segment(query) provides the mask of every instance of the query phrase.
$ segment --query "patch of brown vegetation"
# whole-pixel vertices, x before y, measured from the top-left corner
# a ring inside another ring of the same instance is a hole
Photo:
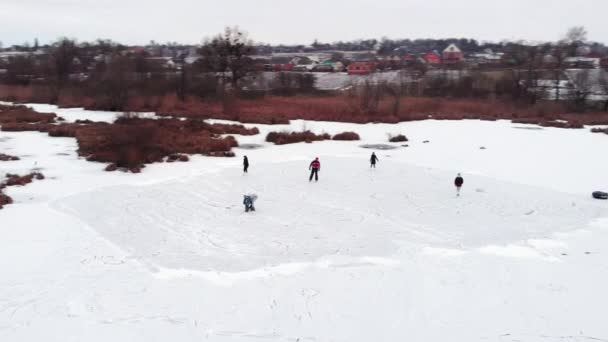
[[[277,145],[291,144],[294,143],[305,142],[310,143],[314,141],[330,140],[331,138],[330,134],[325,133],[317,135],[310,131],[306,130],[301,132],[271,132],[266,136],[266,141],[271,142]]]
[[[601,133],[608,134],[608,127],[604,127],[606,128],[593,128],[592,127],[591,132],[596,133]]]
[[[180,154],[201,154],[211,156],[228,156],[227,152],[239,145],[233,136],[222,137],[218,135],[238,130],[251,133],[244,126],[234,125],[226,127],[211,125],[201,121],[172,119],[160,120],[129,118],[120,118],[113,124],[98,124],[82,126],[76,130],[75,136],[79,145],[78,153],[91,161],[108,162],[113,164],[118,168],[128,169],[134,172],[139,172],[145,163],[162,162],[164,157],[169,156],[169,160],[185,160]],[[109,166],[109,170],[114,168]]]
[[[169,162],[177,162],[175,161],[185,162],[189,161],[189,157],[187,155],[181,154],[172,154],[168,156],[166,161]]]
[[[21,159],[18,157],[13,156],[5,154],[0,153],[0,161],[16,161]]]
[[[399,106],[395,107],[396,99],[390,96],[382,97],[372,112],[362,111],[352,98],[340,93],[334,93],[325,95],[265,96],[255,99],[232,98],[226,99],[206,100],[193,96],[188,96],[182,101],[174,92],[159,96],[155,95],[143,96],[135,94],[129,97],[125,110],[137,112],[154,111],[166,116],[208,119],[212,118],[231,120],[246,123],[275,124],[288,124],[289,120],[298,119],[360,123],[380,122],[387,123],[428,119],[449,120],[474,119],[484,120],[513,119],[524,118],[537,120],[541,122],[559,120],[571,121],[575,120],[584,125],[593,125],[608,124],[608,112],[570,113],[566,103],[557,103],[553,101],[539,101],[533,105],[520,103],[507,99],[461,98],[404,96],[399,101]],[[75,106],[90,109],[108,110],[103,103],[95,100],[77,89],[66,89],[57,95],[43,86],[33,85],[28,87],[0,85],[0,93],[5,100],[47,103],[54,101],[61,107]],[[569,129],[580,125],[568,125]]]
[[[220,102],[204,102],[191,97],[183,102],[169,96],[160,100],[162,111],[166,115],[203,118],[215,118],[265,124],[284,124],[294,119],[362,123],[378,122],[391,123],[406,121],[433,119],[444,120],[456,120],[467,119],[490,120],[521,118],[534,118],[542,121],[559,119],[567,121],[576,120],[583,124],[598,124],[602,122],[608,124],[608,113],[595,113],[569,114],[565,104],[543,101],[533,105],[523,105],[509,101],[478,99],[469,98],[463,99],[424,97],[403,97],[398,111],[394,112],[394,98],[384,98],[379,102],[377,110],[373,113],[361,113],[349,103],[349,99],[343,95],[320,96],[269,96],[259,99],[235,99],[232,111],[225,112]],[[139,108],[135,107],[131,110],[155,110],[152,108]]]
[[[38,172],[34,172],[27,175],[23,176],[12,174],[6,174],[6,179],[2,185],[0,185],[0,188],[4,188],[10,186],[23,186],[30,183],[35,179],[37,180],[41,180],[45,178],[43,174]]]
[[[37,180],[41,180],[45,178],[43,174],[38,172],[34,172],[24,176],[15,175],[13,174],[6,174],[6,180],[0,184],[0,210],[4,206],[8,204],[12,204],[13,202],[12,198],[7,195],[3,193],[3,189],[10,186],[23,186],[30,183],[35,179]]]
[[[360,140],[360,136],[357,133],[353,132],[344,132],[336,134],[332,138],[332,140],[351,141]]]
[[[2,126],[2,131],[33,131],[46,132],[53,137],[76,137],[79,146],[78,154],[92,161],[111,163],[105,170],[124,169],[139,173],[146,163],[162,162],[165,156],[176,155],[176,160],[183,161],[190,160],[185,154],[202,154],[210,156],[234,157],[231,149],[239,145],[233,136],[222,137],[221,135],[230,134],[250,135],[259,134],[257,127],[247,128],[242,125],[230,124],[210,124],[200,120],[162,119],[163,120],[143,119],[132,117],[121,117],[112,124],[102,122],[82,121],[75,123],[55,123],[55,114],[38,116],[32,111],[24,107],[11,107],[0,112],[0,118],[4,119]]]
[[[389,136],[389,142],[394,142],[392,143],[399,142],[406,142],[408,141],[407,137],[402,134],[398,134],[400,135],[393,136]]]
[[[6,195],[0,190],[0,209],[2,209],[5,205],[12,204],[13,202],[12,198]]]
[[[33,124],[38,124],[51,123],[56,121],[57,115],[53,113],[39,113],[27,107],[23,106],[8,106],[0,105],[0,125],[4,126],[6,124],[24,124],[28,123]]]
[[[551,121],[547,120],[549,121],[544,121],[540,123],[540,125],[546,127],[567,128],[580,129],[584,128],[583,124],[582,124],[576,120],[568,121]]]

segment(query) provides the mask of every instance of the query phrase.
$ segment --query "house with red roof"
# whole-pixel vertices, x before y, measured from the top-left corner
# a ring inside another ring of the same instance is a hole
[[[464,56],[463,52],[454,44],[451,44],[443,51],[442,56],[442,61],[443,63],[452,64],[460,62],[463,60]]]
[[[423,57],[423,58],[428,64],[435,65],[441,64],[441,56],[434,51],[429,51],[431,52],[427,52]]]
[[[351,75],[367,75],[373,73],[376,69],[376,64],[375,62],[365,61],[360,61],[358,62],[352,62],[352,63],[348,65],[347,70],[348,74]]]

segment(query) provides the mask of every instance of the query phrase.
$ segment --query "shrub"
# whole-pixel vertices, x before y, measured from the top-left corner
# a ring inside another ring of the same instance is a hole
[[[603,133],[608,134],[608,127],[604,128],[593,128],[592,127],[591,132],[596,133]]]
[[[360,140],[360,136],[357,133],[353,132],[342,132],[344,133],[340,133],[333,136],[332,140],[352,141],[356,140]]]
[[[12,174],[6,174],[7,179],[5,181],[0,187],[0,188],[4,188],[10,186],[23,186],[32,182],[34,179],[41,180],[45,178],[43,174],[36,172],[34,172],[27,175],[23,176]]]
[[[108,165],[105,169],[105,171],[112,172],[112,171],[116,171],[118,168],[116,164],[112,163]]]
[[[0,161],[16,161],[20,159],[20,158],[13,156],[8,155],[0,153]]]
[[[256,127],[251,128],[247,128],[243,125],[231,124],[216,124],[218,123],[210,125],[210,130],[217,134],[228,134],[251,135],[255,135],[259,134],[259,129]]]
[[[585,127],[579,122],[575,120],[571,120],[573,121],[544,121],[539,125],[546,127],[567,128],[569,128],[580,129]]]
[[[332,138],[329,134],[325,133],[317,135],[312,132],[307,130],[300,132],[271,132],[267,135],[266,140],[268,142],[272,142],[278,145],[297,143],[301,142],[305,142],[309,143],[314,141],[329,140]]]
[[[12,198],[7,195],[6,195],[0,191],[0,209],[2,209],[5,205],[12,204],[13,202]]]
[[[408,141],[407,137],[401,134],[394,136],[389,135],[389,142],[406,142]]]

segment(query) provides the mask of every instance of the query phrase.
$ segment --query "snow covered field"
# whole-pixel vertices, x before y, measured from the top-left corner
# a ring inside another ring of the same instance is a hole
[[[17,202],[0,211],[0,341],[464,341],[608,341],[606,311],[608,300],[608,202],[591,199],[590,192],[608,188],[608,164],[601,155],[608,149],[607,137],[584,130],[542,129],[508,122],[440,121],[366,125],[295,121],[289,126],[259,126],[261,135],[237,138],[241,144],[261,144],[261,149],[235,149],[237,159],[194,156],[189,163],[151,164],[139,175],[102,171],[105,165],[87,162],[76,157],[76,140],[29,132],[0,132],[0,151],[23,158],[18,162],[0,162],[0,173],[23,173],[37,167],[48,179],[6,191]],[[362,141],[273,146],[262,141],[269,130],[304,129],[332,133],[353,130],[361,135]],[[410,146],[376,152],[380,159],[377,170],[368,169],[371,150],[359,147],[363,144],[386,143],[388,134],[407,134]],[[113,113],[47,108],[70,121],[80,119],[111,121]],[[319,183],[308,183],[308,163],[318,155],[322,164]],[[243,213],[242,194],[252,192],[259,194],[255,213]],[[461,198],[456,197],[452,181],[458,171],[466,178]],[[243,176],[240,165],[244,153],[251,159],[250,173]]]

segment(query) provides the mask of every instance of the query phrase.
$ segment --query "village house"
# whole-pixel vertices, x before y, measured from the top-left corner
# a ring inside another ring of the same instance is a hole
[[[443,52],[442,55],[442,62],[448,64],[452,64],[461,62],[463,60],[464,56],[463,52],[454,44],[450,44]]]
[[[582,57],[568,57],[564,59],[564,63],[566,68],[581,69],[595,69],[600,67],[600,58]]]
[[[348,75],[368,75],[372,73],[376,70],[376,63],[368,61],[357,61],[359,62],[354,62],[348,65],[347,69]]]
[[[489,49],[485,49],[483,52],[471,54],[467,59],[469,61],[476,64],[481,65],[497,65],[502,63],[504,55],[504,53],[496,53]]]
[[[292,71],[294,67],[294,63],[292,62],[292,58],[284,56],[279,56],[277,57],[272,57],[270,61],[271,69],[271,70],[276,72],[285,71]]]
[[[437,65],[441,64],[441,57],[438,53],[434,51],[429,51],[431,52],[427,52],[423,57],[423,58],[428,64],[433,65]]]
[[[407,66],[412,65],[416,60],[416,56],[415,56],[411,54],[406,54],[401,57],[401,59],[402,63]]]

